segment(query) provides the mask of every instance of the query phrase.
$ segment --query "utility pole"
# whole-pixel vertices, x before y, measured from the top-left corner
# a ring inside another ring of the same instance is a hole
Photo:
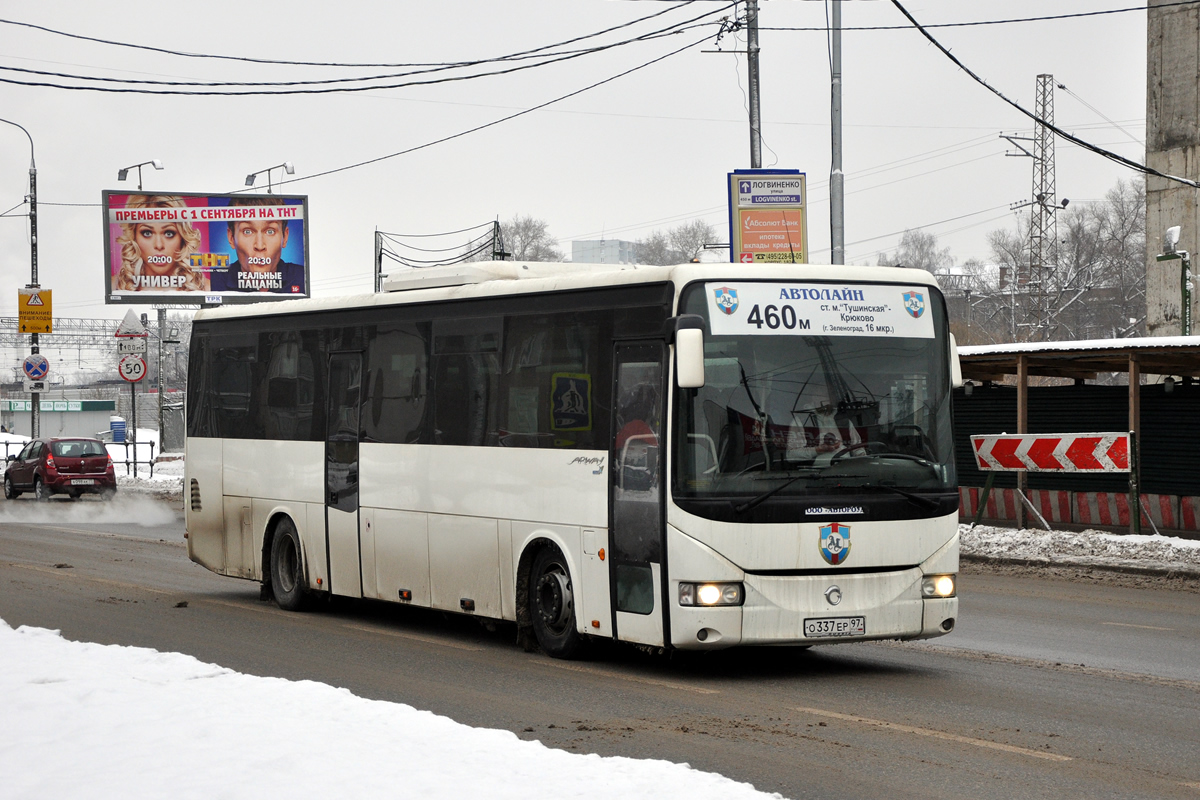
[[[762,168],[761,147],[761,123],[760,100],[758,19],[758,0],[747,0],[747,45],[748,67],[750,135],[751,168],[758,169]]]
[[[30,209],[29,213],[31,252],[31,281],[28,288],[39,289],[37,245],[37,178],[34,145],[31,135],[23,126],[6,119],[0,119],[0,121],[18,127],[30,139],[31,159],[29,171],[29,182],[30,186],[29,197]],[[31,438],[38,438],[40,434],[40,400],[39,393],[33,391],[31,406]],[[39,354],[39,336],[35,331],[31,336],[31,354]]]
[[[1038,124],[1034,134],[1033,151],[1033,198],[1030,235],[1030,265],[1029,284],[1036,303],[1034,324],[1044,326],[1043,333],[1049,330],[1050,318],[1050,281],[1057,262],[1057,240],[1054,136],[1048,126],[1053,124],[1053,102],[1054,84],[1052,75],[1040,73],[1037,77],[1036,113],[1043,122]]]
[[[845,264],[844,223],[844,177],[842,165],[841,24],[841,0],[831,0],[831,159],[830,192],[831,264],[840,265]]]

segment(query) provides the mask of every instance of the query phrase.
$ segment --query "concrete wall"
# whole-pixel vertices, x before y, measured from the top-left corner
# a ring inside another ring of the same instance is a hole
[[[1200,7],[1162,7],[1171,0],[1149,0],[1147,34],[1147,165],[1161,172],[1194,180],[1200,179]],[[1200,210],[1197,203],[1197,189],[1150,175],[1146,183],[1147,299],[1147,330],[1151,336],[1180,335],[1180,261],[1158,263],[1155,258],[1162,250],[1162,236],[1167,227],[1178,225],[1182,228],[1179,248],[1190,252],[1200,266]],[[1192,313],[1194,335],[1200,326],[1200,286],[1193,288]]]

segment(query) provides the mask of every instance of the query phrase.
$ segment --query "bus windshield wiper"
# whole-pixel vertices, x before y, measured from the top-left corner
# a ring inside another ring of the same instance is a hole
[[[860,486],[849,488],[874,489],[881,489],[895,493],[928,510],[935,510],[940,507],[940,503],[928,497],[911,492],[892,485],[882,484],[865,484]]]
[[[779,485],[745,502],[733,505],[734,512],[740,514],[753,508],[803,478],[819,478],[825,480],[833,478],[856,478],[867,477],[863,475],[829,475],[818,469],[813,469],[802,472],[789,478]]]

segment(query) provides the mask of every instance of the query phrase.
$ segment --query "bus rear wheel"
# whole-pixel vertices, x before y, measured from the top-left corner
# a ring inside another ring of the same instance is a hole
[[[564,557],[557,548],[547,547],[538,553],[532,565],[530,587],[530,610],[534,631],[539,644],[546,654],[556,658],[568,659],[577,657],[583,649],[584,641],[577,629],[571,577]]]
[[[289,518],[284,518],[277,524],[272,543],[270,560],[271,586],[276,602],[281,609],[291,611],[301,610],[305,604],[306,594],[300,545],[294,524]]]

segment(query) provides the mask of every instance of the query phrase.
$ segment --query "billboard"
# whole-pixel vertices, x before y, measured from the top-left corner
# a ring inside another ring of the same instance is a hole
[[[104,191],[102,201],[105,235],[105,297],[108,304],[203,304],[255,302],[306,297],[310,294],[307,224],[307,196],[269,195],[214,195],[183,193],[137,193]]]
[[[730,233],[730,261],[737,263],[808,263],[806,199],[806,175],[796,170],[778,170],[756,169],[736,171],[728,174]]]

